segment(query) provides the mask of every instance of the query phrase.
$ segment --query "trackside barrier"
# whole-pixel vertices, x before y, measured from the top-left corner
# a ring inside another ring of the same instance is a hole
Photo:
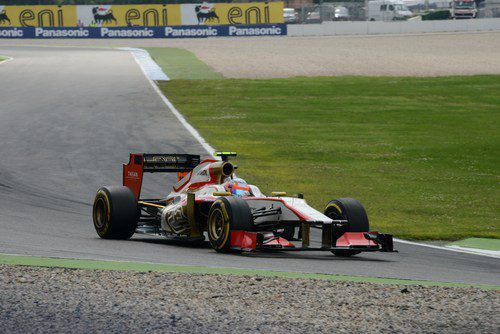
[[[266,25],[219,25],[201,26],[197,25],[191,26],[138,27],[118,27],[120,28],[106,27],[59,28],[51,27],[18,27],[0,28],[0,38],[196,38],[219,37],[237,37],[260,36],[281,36],[287,34],[287,24],[268,24]]]
[[[288,36],[324,36],[347,35],[367,35],[390,34],[432,33],[456,32],[500,31],[500,18],[484,18],[486,19],[452,20],[420,21],[373,22],[367,21],[337,22],[325,22],[321,24],[288,25]]]

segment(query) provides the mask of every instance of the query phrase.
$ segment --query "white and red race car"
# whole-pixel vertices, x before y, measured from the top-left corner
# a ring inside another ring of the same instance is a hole
[[[345,256],[354,255],[364,251],[374,251],[393,252],[392,235],[369,231],[369,223],[365,208],[357,201],[350,198],[341,198],[330,201],[322,213],[309,206],[300,194],[296,197],[287,197],[285,193],[276,192],[269,196],[264,195],[256,186],[248,184],[234,175],[235,168],[228,158],[237,154],[230,152],[215,152],[222,160],[210,159],[200,161],[200,155],[178,154],[131,154],[129,163],[123,166],[123,186],[102,187],[98,190],[93,207],[93,222],[98,235],[103,238],[116,239],[128,239],[135,233],[155,234],[178,239],[204,239],[205,232],[213,249],[218,252],[268,250],[312,250],[331,251],[334,255]],[[143,176],[146,172],[178,173],[178,181],[165,199],[140,199]],[[310,234],[312,228],[321,230],[321,242],[316,246],[312,245]]]

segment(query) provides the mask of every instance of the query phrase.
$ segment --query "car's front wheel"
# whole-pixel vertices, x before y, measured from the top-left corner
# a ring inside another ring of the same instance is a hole
[[[209,240],[212,248],[218,252],[229,252],[231,243],[231,231],[234,230],[250,231],[254,230],[253,217],[249,205],[241,198],[228,196],[217,199],[212,205],[209,212],[207,225]]]
[[[346,232],[369,232],[369,223],[366,211],[362,204],[358,201],[352,198],[338,198],[340,199],[335,199],[329,202],[324,212],[326,216],[332,219],[344,220],[348,221]],[[350,250],[339,250],[331,252],[337,256],[346,257],[358,254],[360,253],[360,251]]]

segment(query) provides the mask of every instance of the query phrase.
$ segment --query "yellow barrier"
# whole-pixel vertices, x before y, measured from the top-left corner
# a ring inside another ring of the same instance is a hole
[[[46,6],[0,6],[0,27],[51,27],[102,26],[116,27],[123,26],[207,25],[220,24],[252,24],[283,23],[283,2],[273,2],[263,3],[221,3],[213,4],[205,3],[201,4],[137,5],[78,5]]]
[[[3,15],[3,19],[0,23],[0,26],[25,27],[63,27],[76,26],[77,20],[75,6],[57,6],[0,6],[0,11]]]

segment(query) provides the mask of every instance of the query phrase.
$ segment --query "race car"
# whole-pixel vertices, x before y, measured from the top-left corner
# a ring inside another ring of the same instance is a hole
[[[249,184],[234,174],[236,167],[228,159],[237,155],[233,152],[216,152],[213,158],[201,160],[199,155],[185,154],[130,154],[129,164],[123,165],[123,186],[104,186],[97,191],[93,206],[93,223],[98,235],[106,239],[127,239],[138,233],[159,235],[169,238],[192,240],[204,240],[207,234],[211,246],[216,252],[269,251],[293,251],[308,250],[329,251],[338,256],[349,256],[364,252],[380,251],[385,252],[394,252],[392,235],[369,231],[369,222],[365,209],[357,200],[350,198],[340,198],[330,201],[322,213],[308,205],[301,194],[291,197],[282,192],[274,192],[269,196],[264,195],[257,186]],[[157,199],[141,199],[141,190],[144,173],[177,173],[177,182],[166,197]],[[311,229],[321,230],[321,240],[316,247],[311,241]]]

